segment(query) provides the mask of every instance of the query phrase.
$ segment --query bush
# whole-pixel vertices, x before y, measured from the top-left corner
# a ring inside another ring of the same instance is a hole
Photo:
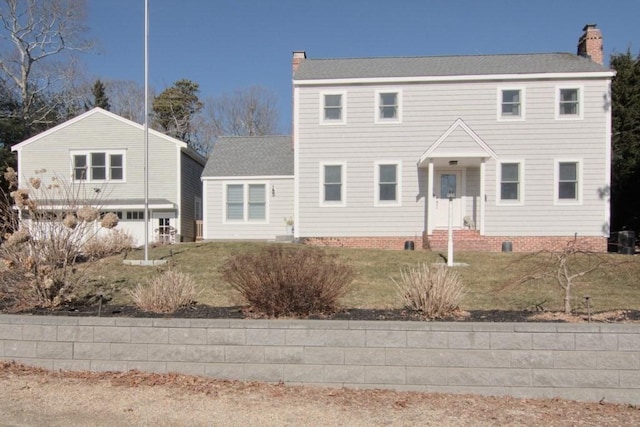
[[[90,239],[101,229],[95,224],[99,211],[93,205],[100,203],[93,190],[87,191],[84,185],[66,181],[54,175],[50,177],[50,184],[46,184],[41,177],[36,176],[24,181],[24,188],[19,188],[17,174],[12,168],[7,168],[4,176],[10,191],[9,195],[3,193],[4,199],[0,199],[0,217],[3,233],[0,245],[0,297],[4,306],[15,309],[37,306],[49,307],[77,301],[77,293],[85,285],[87,280],[80,270],[82,242]],[[112,216],[108,224],[101,223],[102,228],[111,228],[117,225],[117,215],[114,221]],[[35,171],[35,175],[46,175],[46,170]]]
[[[336,311],[338,305],[338,301],[347,291],[354,277],[354,268],[315,248],[273,245],[256,252],[232,256],[225,261],[221,268],[223,279],[230,283],[255,310],[272,317],[289,316],[304,316]]]
[[[421,312],[426,318],[440,318],[454,313],[458,308],[459,301],[464,297],[465,291],[458,273],[448,268],[444,265],[440,265],[430,268],[426,263],[413,268],[401,270],[401,277],[399,282],[392,279],[396,287],[397,293],[405,308]]]
[[[121,253],[130,249],[135,245],[135,239],[129,234],[120,230],[110,230],[104,234],[97,235],[84,243],[82,249],[83,254],[89,259],[93,260],[103,258]]]
[[[191,276],[187,274],[174,270],[169,270],[145,284],[139,284],[130,294],[135,305],[142,310],[157,313],[173,313],[178,309],[194,303],[199,292]]]

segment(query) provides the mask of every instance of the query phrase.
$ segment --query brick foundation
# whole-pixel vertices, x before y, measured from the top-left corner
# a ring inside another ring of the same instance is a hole
[[[380,249],[403,250],[407,241],[413,242],[415,249],[423,248],[423,238],[412,236],[410,237],[309,237],[300,239],[301,243],[314,246],[331,247],[365,248],[372,249]]]
[[[573,240],[575,236],[482,236],[475,230],[454,230],[454,249],[461,251],[472,251],[501,252],[503,242],[511,242],[513,252],[534,252],[542,250],[562,250],[568,242]],[[447,250],[447,230],[435,230],[432,235],[423,234],[421,238],[411,237],[309,237],[299,239],[302,243],[315,246],[403,250],[405,246],[405,242],[409,241],[414,243],[415,250],[421,248],[439,251]],[[607,241],[605,237],[592,236],[576,237],[583,249],[598,252],[607,252]]]

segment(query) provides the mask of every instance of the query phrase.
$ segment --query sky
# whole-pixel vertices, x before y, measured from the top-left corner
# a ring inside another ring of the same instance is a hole
[[[149,84],[159,93],[179,79],[188,79],[200,84],[200,99],[227,94],[256,85],[269,89],[278,96],[281,133],[289,133],[291,117],[291,59],[293,51],[307,51],[307,58],[324,58],[459,55],[558,52],[574,52],[585,24],[596,23],[603,33],[606,62],[612,53],[631,51],[636,56],[640,51],[640,0],[305,0],[149,0]],[[87,0],[89,34],[97,43],[96,52],[82,56],[88,76],[104,80],[131,80],[144,84],[144,0]]]

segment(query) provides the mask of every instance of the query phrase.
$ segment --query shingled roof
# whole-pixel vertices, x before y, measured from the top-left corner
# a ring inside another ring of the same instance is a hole
[[[292,145],[292,138],[288,136],[260,136],[250,137],[242,136],[240,137],[221,137],[217,139],[211,152],[202,174],[203,177],[263,176],[294,176],[294,159]]]
[[[587,58],[568,53],[545,53],[543,54],[518,54],[420,57],[388,57],[337,59],[304,59],[295,73],[294,80],[310,80],[333,79],[426,77],[443,76],[468,76],[516,74],[563,73],[596,72],[611,72],[609,68],[594,62]]]

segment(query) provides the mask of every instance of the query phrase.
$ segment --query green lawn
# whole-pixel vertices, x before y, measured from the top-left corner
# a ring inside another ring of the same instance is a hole
[[[513,253],[496,253],[462,252],[455,254],[455,262],[469,264],[465,267],[453,267],[460,273],[467,292],[462,304],[462,309],[533,310],[538,305],[548,310],[562,311],[563,292],[556,284],[532,283],[520,285],[516,282],[525,275],[539,258]],[[325,250],[349,262],[356,270],[357,274],[350,291],[343,301],[343,306],[358,308],[400,308],[391,277],[398,279],[401,267],[415,266],[423,262],[431,263],[442,262],[443,258],[439,252],[333,248]],[[167,259],[183,272],[191,274],[203,290],[198,302],[205,304],[226,306],[243,304],[233,289],[221,279],[218,269],[222,262],[230,255],[258,249],[267,243],[243,242],[207,242],[163,246],[150,249],[150,259]],[[582,279],[572,294],[574,311],[586,312],[584,296],[589,295],[592,312],[619,309],[640,309],[640,283],[638,276],[640,261],[637,257],[610,254],[605,255],[610,262],[621,264],[604,272],[599,271]],[[121,255],[101,260],[91,267],[91,276],[94,282],[108,288],[113,296],[113,303],[129,303],[129,297],[126,291],[168,267],[146,267],[123,265]],[[127,255],[127,259],[143,259],[143,250],[134,250]]]

